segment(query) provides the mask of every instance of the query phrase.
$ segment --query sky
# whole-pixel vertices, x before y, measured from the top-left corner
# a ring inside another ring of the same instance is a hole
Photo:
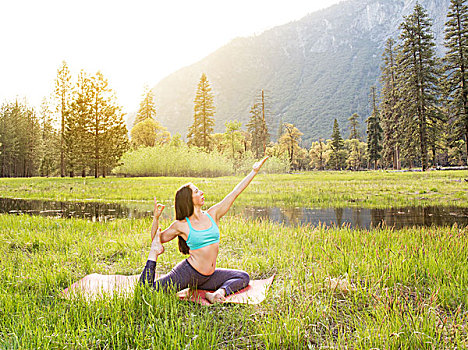
[[[20,97],[38,109],[43,98],[52,95],[57,70],[64,59],[67,63],[74,79],[82,69],[91,74],[101,71],[116,94],[118,102],[126,113],[137,111],[145,86],[153,87],[163,78],[181,68],[195,63],[237,37],[257,35],[269,29],[301,18],[308,14],[335,4],[341,0],[291,0],[283,1],[261,0],[131,0],[0,0],[0,34],[2,46],[0,57],[0,104]]]

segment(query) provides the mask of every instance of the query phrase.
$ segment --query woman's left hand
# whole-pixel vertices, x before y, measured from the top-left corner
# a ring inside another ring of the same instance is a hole
[[[269,157],[270,156],[267,156],[265,157],[261,160],[257,162],[253,165],[253,171],[256,171],[254,172],[258,173],[260,169]]]
[[[154,210],[153,212],[154,218],[159,219],[160,216],[165,207],[165,205],[158,203],[156,198],[154,198]]]

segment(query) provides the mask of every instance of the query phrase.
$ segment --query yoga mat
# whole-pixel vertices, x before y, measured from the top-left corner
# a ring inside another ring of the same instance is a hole
[[[93,300],[104,297],[111,297],[115,294],[125,296],[131,294],[138,282],[139,275],[126,276],[120,275],[103,275],[95,273],[86,276],[62,291],[63,298],[71,298],[75,296],[81,296],[88,300]],[[233,294],[226,297],[225,303],[232,303],[259,304],[264,300],[275,275],[263,280],[251,280],[247,287]],[[183,300],[187,300],[208,306],[212,304],[205,299],[206,290],[192,290],[188,288],[177,293],[178,297]]]
[[[226,297],[225,303],[248,304],[259,304],[266,298],[266,294],[273,281],[275,274],[270,277],[262,280],[251,280],[247,287],[237,292]],[[213,305],[205,298],[206,290],[191,290],[187,288],[177,293],[178,297],[185,300],[189,300],[206,306]]]

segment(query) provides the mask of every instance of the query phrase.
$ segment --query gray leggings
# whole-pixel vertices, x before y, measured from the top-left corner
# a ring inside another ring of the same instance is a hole
[[[225,290],[226,295],[232,294],[248,285],[250,280],[249,275],[244,271],[229,269],[215,269],[214,273],[210,275],[204,275],[200,273],[191,266],[189,262],[185,259],[179,263],[166,275],[154,281],[156,262],[148,260],[140,278],[139,282],[143,284],[149,283],[157,290],[167,291],[172,288],[176,292],[184,289],[188,287],[214,291],[221,288]]]

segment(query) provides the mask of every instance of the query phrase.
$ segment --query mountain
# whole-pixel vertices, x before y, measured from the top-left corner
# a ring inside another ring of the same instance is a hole
[[[400,22],[413,11],[417,0],[347,0],[323,10],[309,14],[302,19],[273,28],[257,36],[237,38],[198,62],[177,71],[159,82],[154,88],[159,121],[172,133],[180,132],[184,138],[193,120],[193,101],[198,83],[202,73],[206,73],[215,95],[216,114],[215,132],[224,132],[226,121],[237,119],[245,125],[249,118],[250,107],[263,88],[268,109],[267,122],[274,141],[280,121],[294,123],[303,133],[304,146],[321,137],[327,138],[331,135],[333,120],[337,118],[344,137],[348,136],[348,118],[355,112],[361,116],[361,135],[365,133],[365,121],[370,112],[369,93],[371,85],[378,85],[383,48],[388,37],[398,38]],[[443,52],[443,31],[450,0],[419,0],[434,21],[433,28],[439,53]]]

